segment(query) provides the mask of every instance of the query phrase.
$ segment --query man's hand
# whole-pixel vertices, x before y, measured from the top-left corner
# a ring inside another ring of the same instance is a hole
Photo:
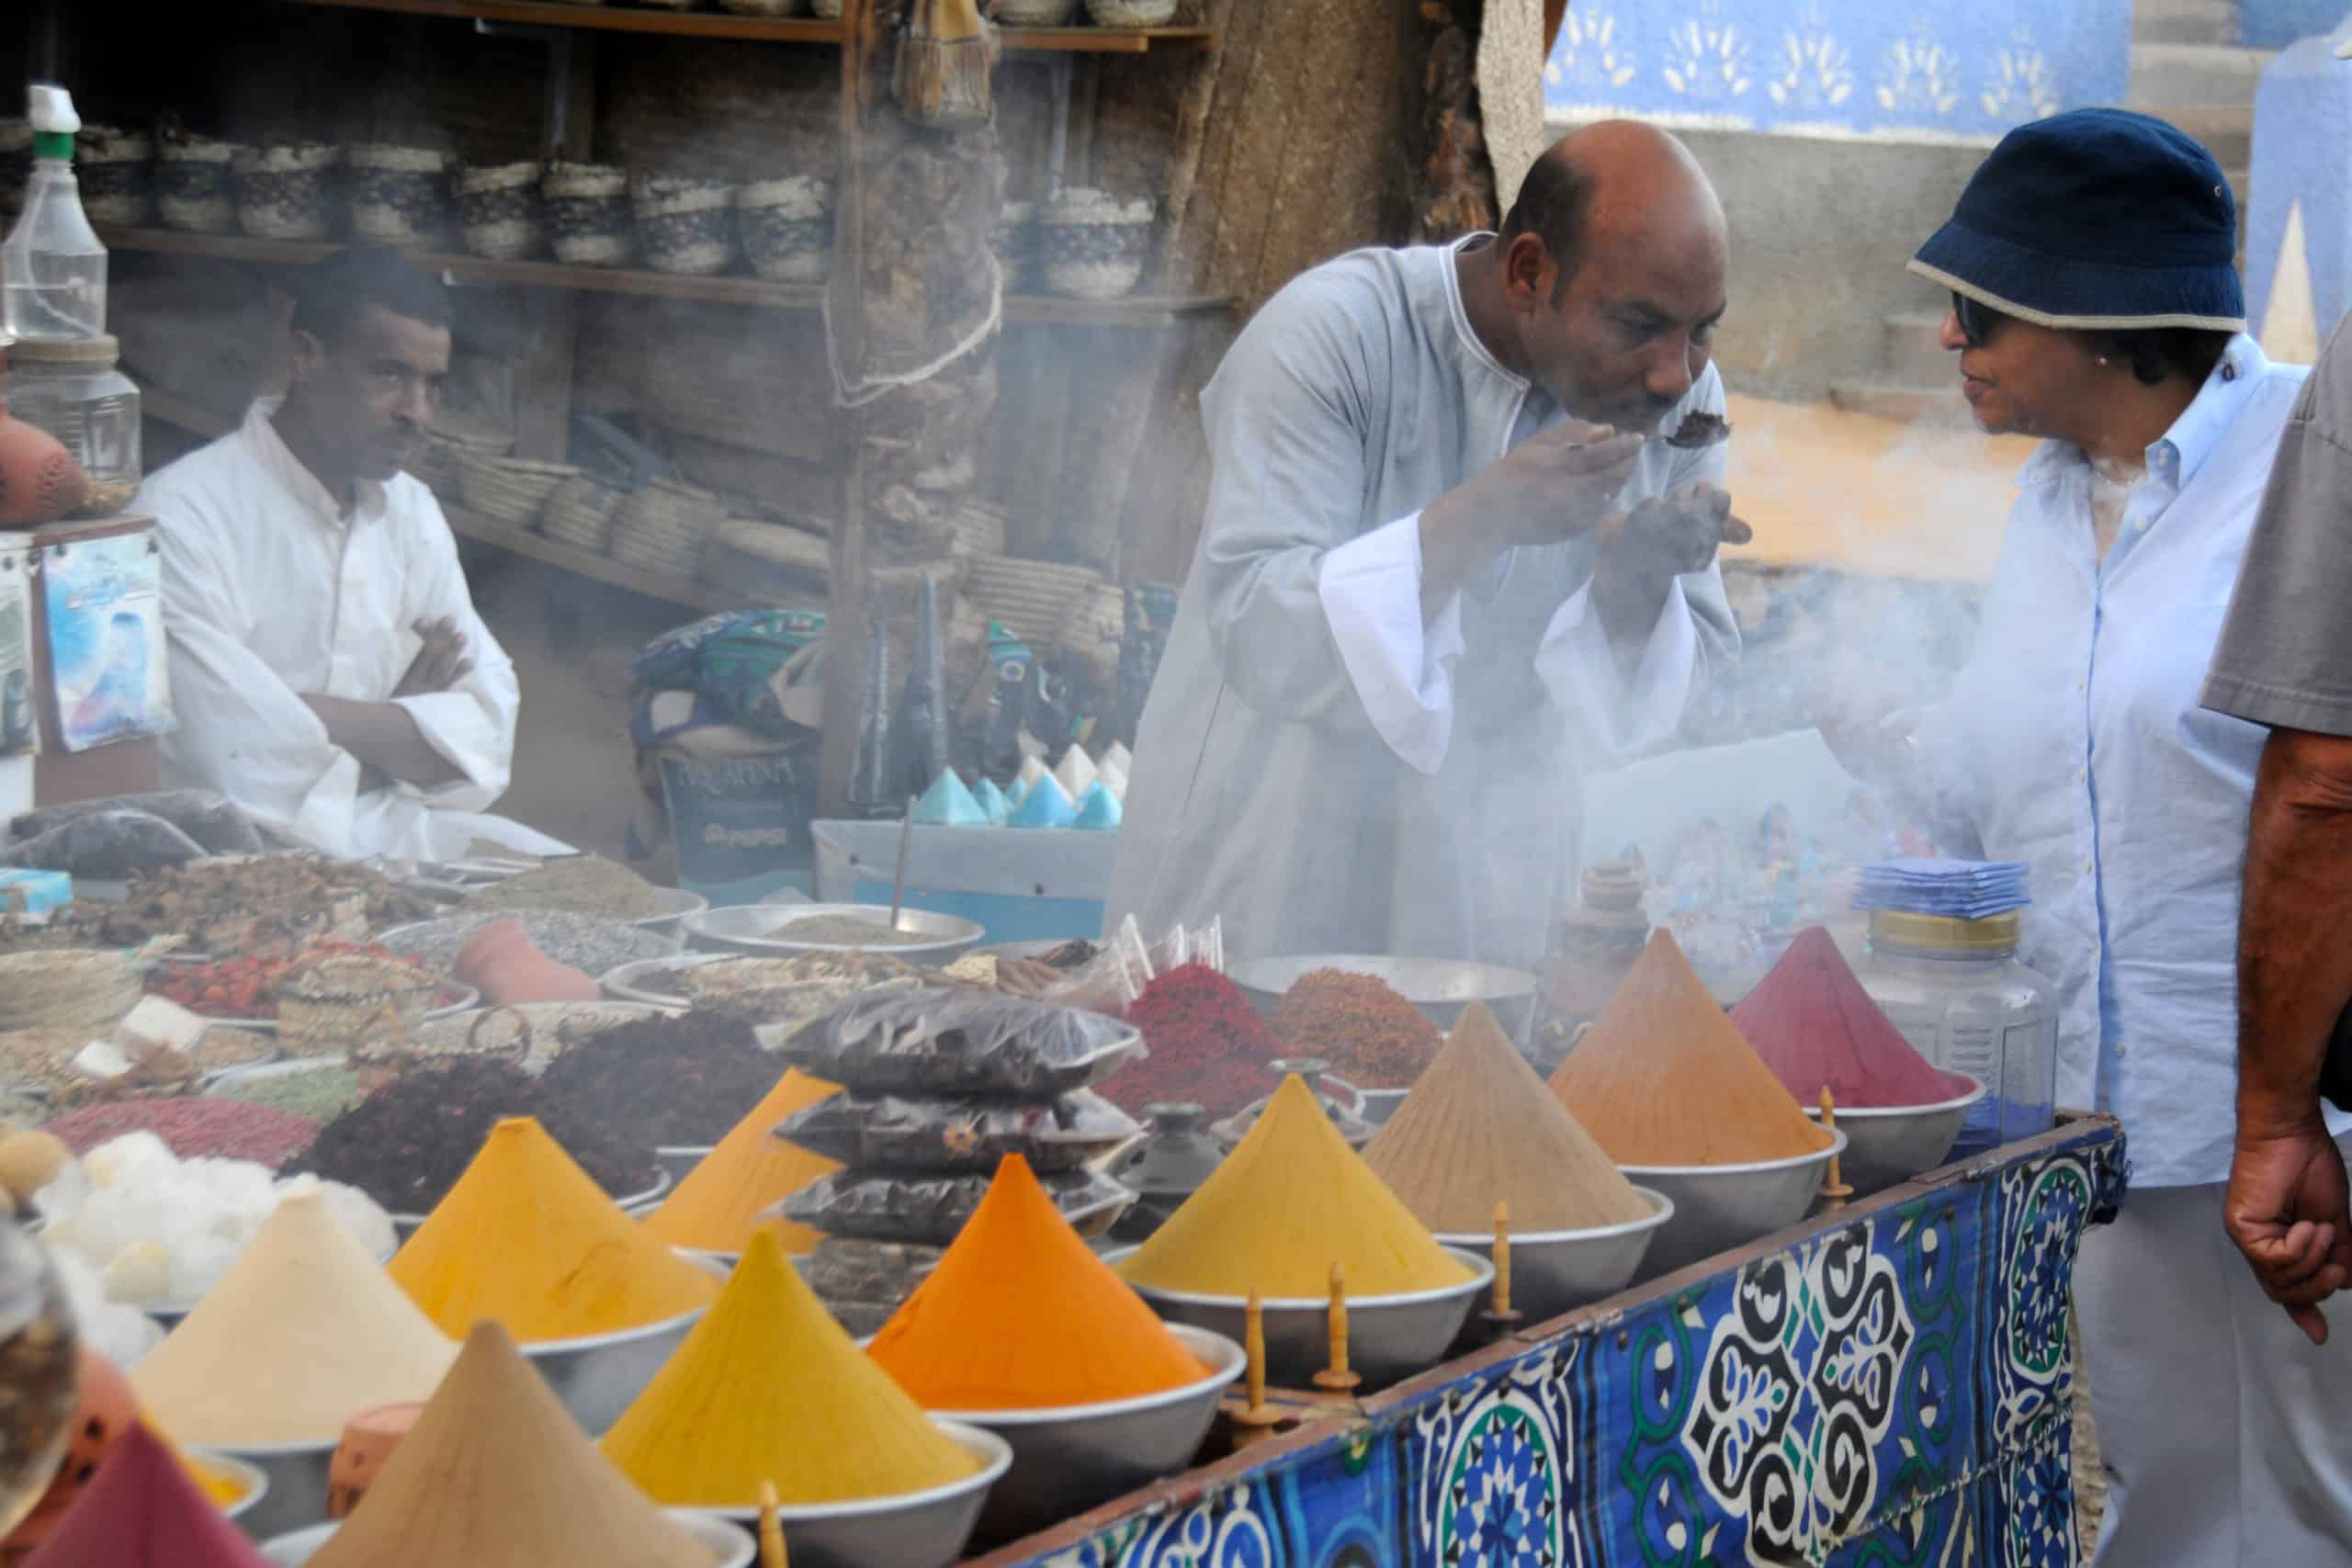
[[[1558,543],[1600,526],[1607,507],[1632,475],[1645,438],[1571,419],[1524,441],[1495,463],[1424,509],[1419,519],[1424,614],[1432,616],[1454,595],[1470,574],[1511,547]]]
[[[394,691],[395,697],[415,696],[450,691],[473,671],[465,634],[453,616],[432,621],[419,620],[412,626],[424,644]]]
[[[1707,569],[1722,545],[1745,545],[1753,537],[1751,527],[1732,514],[1729,493],[1702,482],[1668,495],[1644,501],[1632,511],[1605,518],[1600,525],[1593,591],[1595,604],[1613,645],[1636,650],[1643,648],[1676,577]]]
[[[2318,1303],[2352,1282],[2352,1201],[2348,1201],[2346,1171],[2341,1154],[2315,1110],[2309,1119],[2275,1131],[2240,1125],[2225,1200],[2224,1224],[2268,1296],[2284,1307],[2314,1344],[2325,1344],[2329,1329]]]

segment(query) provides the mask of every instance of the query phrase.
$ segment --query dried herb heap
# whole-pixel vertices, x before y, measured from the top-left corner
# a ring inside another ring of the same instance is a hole
[[[627,921],[671,914],[675,906],[667,892],[627,867],[598,856],[585,854],[564,858],[474,891],[464,899],[462,908],[469,911],[550,910],[595,915]]]
[[[1282,998],[1272,1016],[1272,1030],[1288,1055],[1322,1058],[1338,1077],[1359,1088],[1387,1089],[1408,1089],[1434,1059],[1442,1043],[1441,1032],[1409,1001],[1378,977],[1324,967],[1301,976]]]
[[[1272,1032],[1227,977],[1204,964],[1192,963],[1154,978],[1126,1013],[1128,1022],[1143,1032],[1149,1055],[1109,1077],[1100,1091],[1129,1111],[1139,1112],[1155,1101],[1200,1103],[1213,1119],[1230,1115],[1265,1094],[1266,1065],[1283,1054]]]
[[[781,1064],[759,1047],[747,1023],[722,1016],[691,1012],[679,1017],[650,1016],[602,1029],[570,1044],[547,1069],[539,1083],[546,1105],[560,1116],[568,1111],[587,1122],[626,1119],[634,1135],[655,1146],[711,1147],[775,1086]]]
[[[209,860],[156,872],[136,880],[126,901],[105,909],[98,932],[109,945],[136,945],[159,936],[185,936],[191,949],[216,958],[236,955],[287,956],[317,937],[356,940],[376,930],[434,917],[438,907],[364,866],[310,854],[286,853],[235,860]]]
[[[175,1097],[95,1104],[68,1111],[46,1122],[43,1128],[80,1156],[114,1138],[141,1130],[155,1133],[182,1160],[207,1157],[250,1160],[274,1168],[306,1148],[320,1132],[317,1122],[267,1106],[223,1099]]]
[[[534,1116],[605,1192],[621,1197],[644,1190],[655,1180],[649,1137],[619,1132],[634,1108],[616,1106],[601,1118],[582,1116],[575,1108],[548,1105],[539,1082],[512,1065],[459,1057],[441,1065],[415,1069],[382,1087],[323,1128],[307,1151],[287,1168],[287,1175],[306,1171],[358,1187],[393,1213],[422,1214],[435,1206],[453,1187],[499,1120]]]

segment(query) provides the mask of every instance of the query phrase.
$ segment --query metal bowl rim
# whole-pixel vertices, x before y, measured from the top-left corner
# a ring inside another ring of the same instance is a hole
[[[1866,1108],[1835,1108],[1835,1114],[1841,1124],[1850,1119],[1858,1121],[1891,1121],[1902,1118],[1925,1118],[1934,1114],[1964,1111],[1983,1100],[1989,1092],[1988,1087],[1970,1075],[1951,1073],[1966,1079],[1973,1087],[1969,1092],[1947,1100],[1907,1106]],[[1808,1117],[1819,1122],[1821,1113],[1817,1105],[1804,1107]]]
[[[704,912],[712,906],[707,896],[683,888],[656,886],[654,890],[678,903],[678,908],[649,916],[628,918],[622,922],[642,929],[679,920],[686,916]]]
[[[830,1504],[780,1506],[775,1512],[783,1524],[827,1522],[908,1512],[985,1490],[1009,1471],[1012,1459],[1012,1446],[999,1434],[944,1416],[926,1413],[933,1427],[982,1462],[974,1474],[923,1490]],[[715,1507],[695,1509],[737,1523],[756,1522],[763,1510],[753,1507]]]
[[[1514,1248],[1523,1246],[1542,1246],[1619,1238],[1657,1229],[1671,1220],[1677,1206],[1666,1194],[1647,1186],[1634,1185],[1633,1190],[1653,1205],[1653,1212],[1644,1218],[1605,1226],[1544,1232],[1509,1232],[1509,1237]],[[1491,1246],[1492,1237],[1478,1233],[1432,1233],[1441,1245],[1475,1252],[1480,1245]]]
[[[596,977],[599,987],[606,992],[606,999],[644,1002],[644,996],[619,998],[609,995],[613,988],[640,987],[643,981],[656,975],[676,975],[702,965],[741,954],[693,952],[682,952],[656,957],[625,961]],[[678,995],[679,1005],[690,1005],[692,998]],[[672,1003],[648,1003],[644,1005],[668,1006]]]
[[[876,924],[888,922],[889,906],[854,903],[803,903],[786,905],[759,904],[729,906],[723,909],[707,909],[682,917],[681,929],[686,937],[723,942],[764,944],[783,953],[865,953],[884,954],[919,953],[961,944],[968,948],[985,940],[987,929],[978,923],[958,916],[909,908],[901,910],[900,916],[950,923],[949,931],[923,933],[928,940],[918,942],[893,942],[882,945],[808,942],[761,935],[740,935],[708,930],[712,918],[732,910],[759,908],[785,911],[780,919],[820,918],[829,915],[880,918]]]
[[[248,1461],[294,1458],[315,1453],[332,1454],[341,1441],[337,1438],[320,1441],[239,1444],[208,1444],[200,1446],[199,1451],[221,1454]]]
[[[1629,1176],[1662,1176],[1680,1178],[1772,1174],[1791,1170],[1808,1163],[1823,1162],[1845,1153],[1850,1141],[1843,1130],[1832,1129],[1832,1142],[1824,1147],[1802,1156],[1766,1161],[1714,1165],[1661,1166],[1619,1165],[1620,1172]]]
[[[1346,1303],[1351,1314],[1424,1305],[1455,1296],[1472,1294],[1489,1286],[1495,1275],[1491,1258],[1463,1247],[1441,1244],[1441,1250],[1473,1271],[1473,1279],[1449,1286],[1382,1295],[1347,1294]],[[1214,1307],[1239,1311],[1246,1310],[1247,1296],[1166,1290],[1122,1277],[1130,1287],[1148,1301],[1156,1299],[1179,1305]],[[1261,1297],[1261,1308],[1270,1311],[1327,1311],[1330,1305],[1328,1295],[1308,1298]],[[1106,1266],[1114,1266],[1141,1248],[1138,1245],[1106,1251],[1100,1256]]]
[[[189,1456],[229,1474],[246,1488],[238,1498],[230,1503],[220,1506],[220,1512],[232,1520],[262,1501],[269,1490],[268,1472],[252,1461],[226,1450],[209,1445],[187,1445],[185,1450]]]
[[[604,1349],[690,1325],[709,1311],[709,1303],[681,1314],[636,1327],[601,1335],[546,1340],[517,1340],[517,1347],[527,1359]]]
[[[1264,955],[1228,961],[1227,975],[1237,986],[1268,994],[1272,988],[1253,984],[1247,976],[1251,965],[1306,963],[1314,966],[1346,969],[1347,964],[1390,965],[1401,963],[1423,963],[1453,967],[1491,984],[1475,996],[1455,998],[1405,998],[1416,1006],[1466,1004],[1471,1001],[1513,1000],[1536,996],[1541,983],[1532,972],[1475,961],[1362,953]],[[1348,971],[1376,974],[1377,970]]]
[[[1210,1375],[1176,1388],[1119,1400],[1072,1405],[1028,1407],[991,1411],[956,1409],[930,1412],[956,1422],[986,1427],[1037,1426],[1133,1415],[1182,1404],[1225,1388],[1242,1376],[1247,1367],[1247,1350],[1226,1336],[1188,1325],[1167,1324],[1162,1326],[1187,1345],[1196,1357],[1219,1368]]]

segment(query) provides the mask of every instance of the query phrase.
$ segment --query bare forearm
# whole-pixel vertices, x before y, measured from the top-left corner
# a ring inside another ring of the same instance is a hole
[[[370,703],[306,694],[303,700],[322,720],[334,745],[358,759],[365,768],[421,788],[435,787],[460,781],[466,775],[429,743],[407,710],[393,703]]]
[[[2238,958],[2240,1026],[2238,1112],[2241,1129],[2259,1132],[2308,1119],[2316,1112],[2318,1081],[2335,1023],[2352,998],[2352,741],[2280,730],[2267,742],[2260,763],[2250,826]]]

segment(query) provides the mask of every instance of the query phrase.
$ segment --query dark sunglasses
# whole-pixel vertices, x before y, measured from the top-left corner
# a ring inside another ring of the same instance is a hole
[[[1953,312],[1964,340],[1971,347],[1983,347],[1997,323],[2006,318],[1999,312],[1954,289],[1951,296]]]

